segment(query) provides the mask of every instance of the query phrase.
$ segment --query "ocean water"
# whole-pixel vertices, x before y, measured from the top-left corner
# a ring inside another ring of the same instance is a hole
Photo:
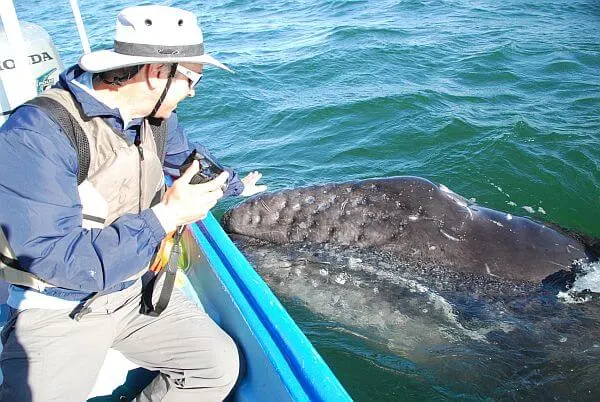
[[[183,102],[178,113],[189,137],[202,142],[225,163],[244,173],[258,169],[271,190],[320,183],[399,175],[414,175],[429,178],[484,206],[553,223],[596,237],[600,236],[600,4],[595,0],[508,0],[500,2],[489,0],[309,0],[305,1],[219,0],[200,2],[187,0],[156,3],[179,6],[199,14],[208,50],[235,70],[235,75],[208,68],[195,99]],[[283,302],[356,400],[465,400],[512,399],[597,400],[600,347],[593,334],[600,330],[600,307],[594,298],[582,303],[553,299],[538,298],[533,309],[512,306],[511,322],[519,331],[496,331],[483,342],[454,343],[417,350],[395,349],[387,342],[370,338],[368,329],[350,328],[316,314],[292,299]],[[65,66],[76,62],[81,50],[67,1],[15,0],[19,17],[42,25],[55,39]],[[115,16],[122,7],[141,2],[80,0],[82,13],[93,49],[110,48]],[[593,266],[585,288],[594,289],[600,282]],[[226,199],[214,210],[218,216],[237,201]]]

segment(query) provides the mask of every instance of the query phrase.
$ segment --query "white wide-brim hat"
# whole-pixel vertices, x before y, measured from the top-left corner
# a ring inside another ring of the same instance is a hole
[[[79,60],[79,64],[82,69],[91,72],[101,72],[136,65],[159,63],[174,63],[209,64],[231,72],[229,68],[204,51],[203,35],[194,13],[172,7],[151,5],[131,7],[122,10],[117,17],[114,49],[97,51],[83,55]]]

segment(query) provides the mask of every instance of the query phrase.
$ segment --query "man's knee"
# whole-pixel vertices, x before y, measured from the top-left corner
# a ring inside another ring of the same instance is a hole
[[[229,393],[235,384],[238,378],[240,370],[240,359],[238,349],[231,337],[225,336],[220,341],[217,348],[215,348],[215,358],[214,362],[215,366],[215,374],[224,391],[223,398]]]
[[[183,378],[172,378],[176,387],[182,389],[211,389],[211,393],[216,397],[225,398],[233,388],[239,376],[240,360],[237,347],[233,340],[226,334],[223,331],[218,338],[211,340],[209,350],[197,350],[196,352],[190,351],[186,359],[187,361],[184,366],[190,367],[195,367],[195,369],[183,369]]]

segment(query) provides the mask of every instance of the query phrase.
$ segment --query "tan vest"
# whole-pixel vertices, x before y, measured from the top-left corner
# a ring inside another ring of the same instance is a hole
[[[89,118],[80,112],[80,108],[68,91],[57,89],[49,89],[39,96],[49,97],[61,103],[78,121],[89,142],[90,161],[87,179],[77,186],[83,210],[82,227],[86,229],[95,228],[104,228],[126,213],[138,213],[150,207],[155,195],[164,189],[164,179],[161,162],[149,122],[145,119],[140,130],[138,145],[128,142],[121,133],[111,127],[100,117]],[[54,286],[31,274],[0,263],[0,277],[12,283],[24,285],[41,291],[45,288]],[[140,276],[146,271],[147,266],[132,278]]]

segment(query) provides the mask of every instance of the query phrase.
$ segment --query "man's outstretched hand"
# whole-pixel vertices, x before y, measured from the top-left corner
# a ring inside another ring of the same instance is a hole
[[[267,185],[257,185],[257,182],[262,178],[262,174],[257,171],[253,171],[241,180],[244,185],[244,191],[239,195],[247,197],[263,191],[267,191]]]

